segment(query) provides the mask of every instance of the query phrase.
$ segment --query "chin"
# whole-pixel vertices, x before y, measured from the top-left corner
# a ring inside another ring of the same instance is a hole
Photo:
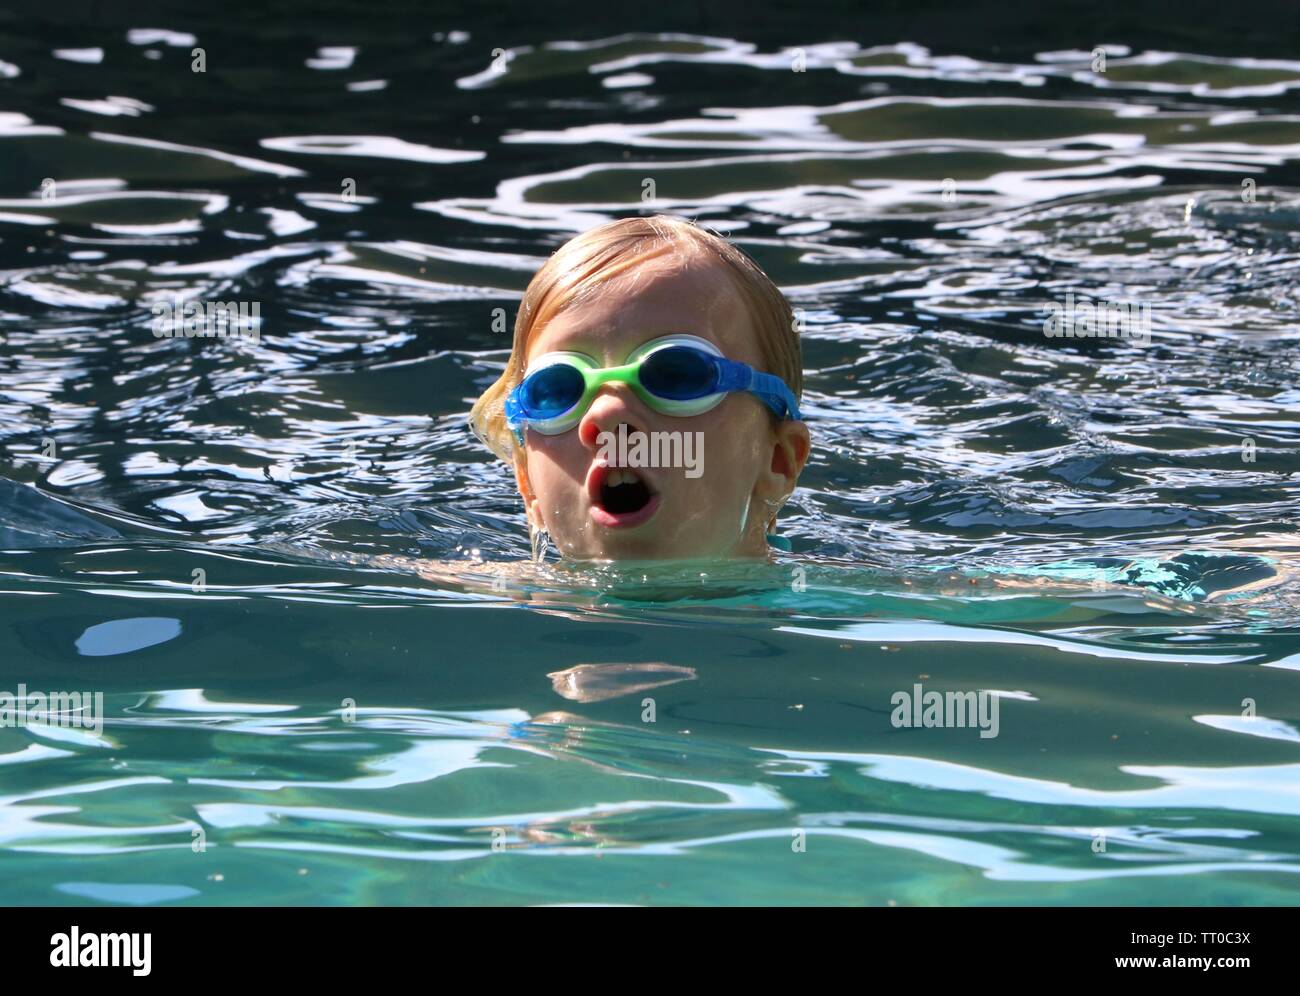
[[[614,561],[643,561],[683,559],[683,555],[671,548],[650,538],[638,540],[622,540],[606,544],[603,548],[602,559]]]
[[[614,537],[604,545],[604,558],[615,561],[709,561],[728,560],[752,556],[735,546],[727,547],[701,540],[694,540],[681,537],[628,537]]]

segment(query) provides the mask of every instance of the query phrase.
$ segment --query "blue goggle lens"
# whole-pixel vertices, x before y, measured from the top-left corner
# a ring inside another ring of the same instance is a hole
[[[669,400],[680,401],[702,398],[716,392],[717,369],[704,353],[692,348],[681,346],[672,346],[654,352],[646,358],[639,372],[641,385],[653,395]]]
[[[530,418],[544,420],[560,416],[573,407],[581,398],[585,390],[585,380],[577,368],[566,363],[558,363],[549,366],[529,376],[524,382],[521,400],[523,409]]]

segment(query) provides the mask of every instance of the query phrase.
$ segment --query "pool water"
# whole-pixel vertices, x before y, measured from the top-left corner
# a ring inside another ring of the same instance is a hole
[[[1296,331],[1300,62],[1112,48],[1102,73],[1088,50],[933,51],[917,42],[872,47],[829,28],[804,38],[562,31],[521,39],[469,17],[400,31],[335,12],[325,28],[243,30],[214,12],[170,24],[0,24],[0,690],[103,692],[102,728],[33,723],[0,728],[0,902],[35,904],[843,903],[848,904],[1293,904],[1300,900],[1300,588],[1294,578],[1300,486],[1300,340]],[[468,407],[504,366],[519,293],[548,254],[579,229],[640,210],[690,216],[731,237],[764,265],[801,314],[812,459],[780,523],[794,550],[765,565],[535,565],[512,477],[466,430]],[[153,306],[178,299],[257,303],[258,339],[155,339]],[[1047,337],[1043,317],[1067,297],[1138,302],[1150,309],[1147,340]],[[929,692],[972,694],[997,724],[934,725],[911,707]]]

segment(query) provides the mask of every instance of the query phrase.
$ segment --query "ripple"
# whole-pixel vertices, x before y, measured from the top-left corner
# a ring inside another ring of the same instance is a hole
[[[356,156],[405,160],[411,162],[444,164],[476,161],[485,158],[485,153],[480,152],[435,148],[385,136],[341,135],[315,135],[311,136],[290,136],[261,139],[261,146],[268,149],[318,155]]]

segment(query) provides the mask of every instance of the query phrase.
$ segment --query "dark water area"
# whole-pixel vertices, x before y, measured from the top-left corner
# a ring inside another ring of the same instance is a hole
[[[100,690],[103,728],[0,727],[0,900],[9,903],[1295,903],[1300,864],[1300,591],[1293,580],[1300,487],[1300,361],[1295,276],[1300,256],[1300,63],[1296,11],[1150,16],[1077,4],[952,10],[893,2],[862,11],[667,4],[628,11],[321,4],[205,9],[72,4],[0,14],[0,688]],[[554,248],[588,226],[638,212],[689,216],[731,238],[764,266],[801,316],[811,461],[780,521],[795,550],[768,567],[635,571],[532,564],[514,478],[467,431],[468,407],[504,366],[521,290]],[[157,339],[155,308],[181,301],[255,304],[257,339]],[[892,698],[921,686],[998,702],[999,731],[898,725]],[[1137,305],[1142,335],[1097,339],[1045,335],[1051,308],[1106,301]]]

